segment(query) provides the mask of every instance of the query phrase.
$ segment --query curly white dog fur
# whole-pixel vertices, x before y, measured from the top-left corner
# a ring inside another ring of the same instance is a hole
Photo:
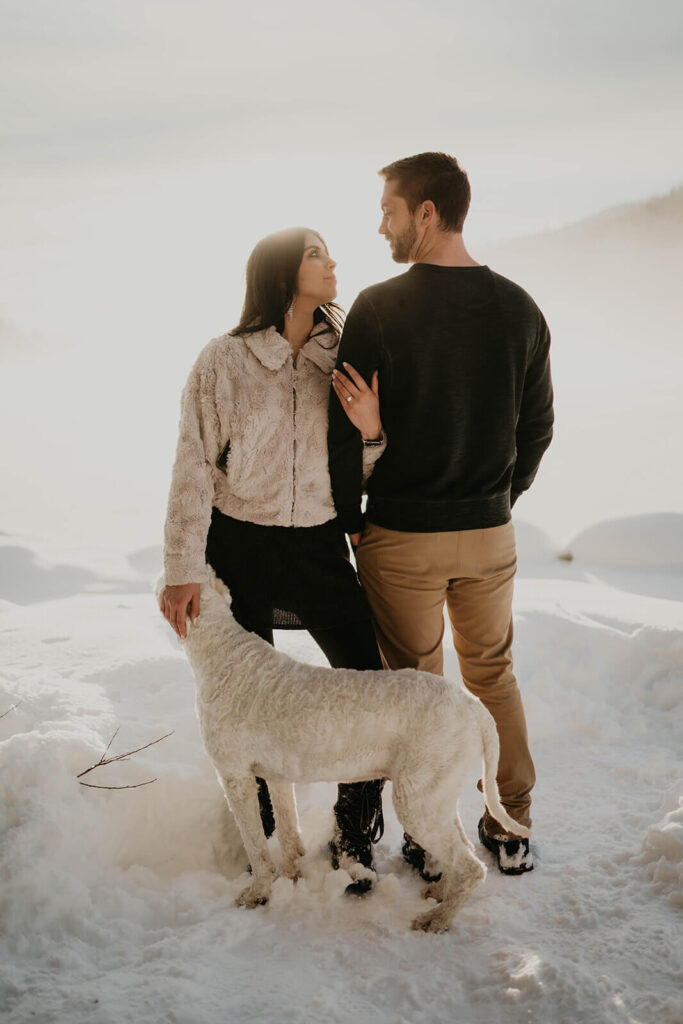
[[[434,857],[442,870],[442,878],[422,892],[440,903],[414,920],[413,928],[443,932],[486,873],[464,832],[458,815],[457,801],[475,757],[484,755],[483,789],[489,812],[514,835],[529,836],[528,830],[510,818],[501,805],[496,780],[499,746],[495,723],[485,707],[461,685],[415,669],[366,671],[324,668],[297,662],[238,625],[230,612],[230,593],[216,577],[201,586],[201,611],[194,625],[188,624],[187,651],[196,681],[196,706],[203,740],[239,827],[253,872],[251,884],[238,896],[237,903],[251,908],[268,900],[276,873],[261,826],[255,776],[266,778],[271,794],[277,833],[283,855],[283,875],[299,878],[299,858],[303,853],[292,783],[359,781],[382,777],[392,779],[394,809],[405,831]]]

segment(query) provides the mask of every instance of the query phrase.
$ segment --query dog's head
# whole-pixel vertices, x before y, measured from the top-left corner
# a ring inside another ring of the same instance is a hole
[[[208,578],[200,584],[201,589],[200,606],[200,615],[201,609],[202,597],[211,601],[213,593],[217,595],[226,603],[229,609],[231,606],[231,595],[229,589],[222,580],[217,577],[214,571],[211,567],[207,566],[208,574]],[[166,585],[165,575],[162,573],[158,578],[154,586],[154,593],[157,605],[160,604],[161,595]]]
[[[229,590],[225,583],[221,579],[217,577],[214,571],[210,568],[210,574],[208,579],[203,585],[203,587],[209,587],[216,591],[221,597],[223,597],[229,607],[231,607],[231,595]]]

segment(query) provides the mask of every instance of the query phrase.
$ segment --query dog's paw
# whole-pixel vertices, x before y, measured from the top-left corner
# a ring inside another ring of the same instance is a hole
[[[425,899],[433,899],[439,901],[443,900],[443,878],[437,882],[431,883],[421,890],[421,896]]]
[[[297,854],[297,859],[294,861],[287,861],[283,862],[281,874],[295,883],[303,877],[302,874],[299,862],[299,857]]]
[[[243,906],[250,909],[267,904],[271,893],[271,887],[257,884],[253,884],[242,891],[235,900],[236,906]]]
[[[418,930],[435,933],[441,933],[447,931],[449,927],[452,915],[443,912],[441,906],[417,916],[412,922],[411,927],[414,930]]]

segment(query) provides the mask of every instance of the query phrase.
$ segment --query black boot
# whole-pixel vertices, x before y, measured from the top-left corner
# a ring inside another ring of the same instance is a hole
[[[260,813],[263,830],[266,838],[270,838],[273,834],[275,830],[275,824],[272,804],[266,781],[262,778],[256,777],[256,781],[258,785],[258,796]]]
[[[374,872],[372,845],[382,837],[384,829],[381,795],[385,779],[378,779],[360,783],[339,783],[337,803],[334,808],[336,823],[335,835],[329,844],[333,869],[338,869],[343,855]],[[363,877],[355,880],[346,887],[345,894],[360,896],[368,892],[372,886],[372,879]]]
[[[433,874],[425,867],[426,851],[416,843],[412,839],[407,833],[404,833],[404,841],[402,847],[402,855],[404,860],[417,871],[423,880],[429,883],[438,882],[442,877],[441,873]]]

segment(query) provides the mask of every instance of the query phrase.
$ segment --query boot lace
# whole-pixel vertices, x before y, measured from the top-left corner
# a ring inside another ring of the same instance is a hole
[[[373,844],[377,844],[384,834],[384,823],[381,796],[384,780],[373,780],[364,784],[361,793],[360,828],[361,832]]]
[[[340,830],[340,845],[352,857],[362,863],[371,864],[370,846],[380,840],[384,831],[384,822],[381,801],[381,796],[384,780],[379,779],[368,781],[359,786],[350,787],[337,804],[335,809],[338,826]]]

